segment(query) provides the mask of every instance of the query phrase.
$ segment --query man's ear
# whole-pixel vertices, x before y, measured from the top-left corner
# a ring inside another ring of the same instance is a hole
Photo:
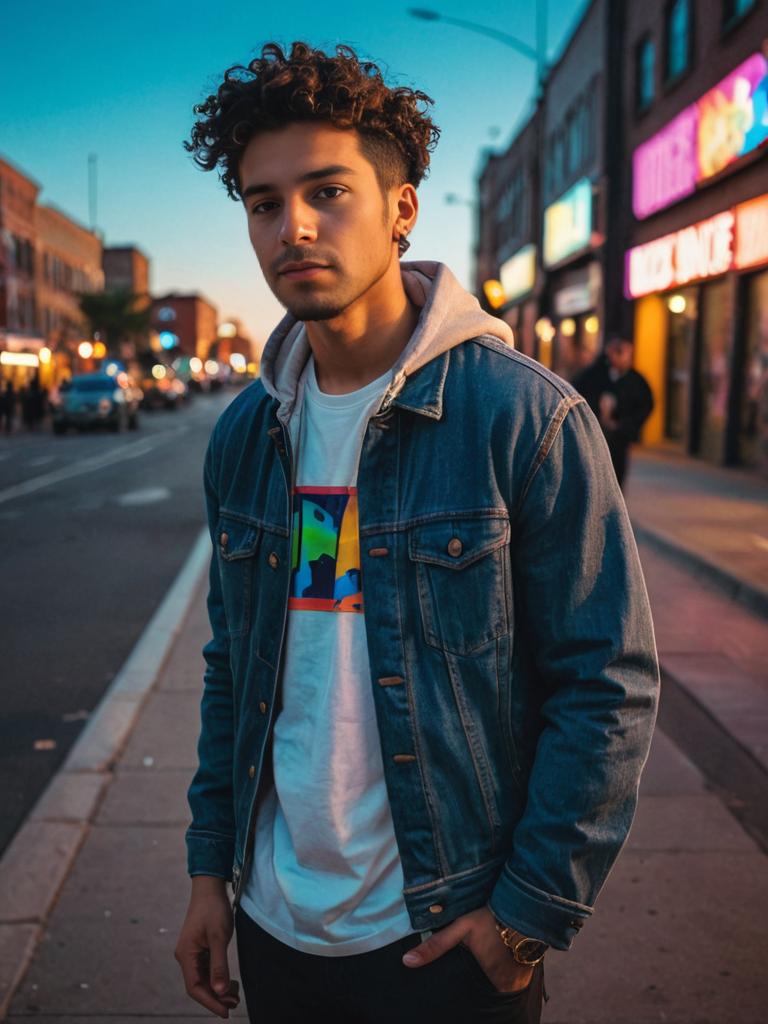
[[[406,183],[398,188],[395,197],[395,209],[396,215],[393,230],[393,240],[398,240],[410,234],[416,223],[419,206],[415,187]]]

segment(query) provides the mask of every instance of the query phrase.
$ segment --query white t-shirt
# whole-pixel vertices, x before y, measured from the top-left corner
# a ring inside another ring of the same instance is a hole
[[[356,480],[361,445],[368,419],[375,412],[392,377],[390,372],[351,394],[331,395],[319,391],[311,357],[304,375],[304,394],[295,449],[297,464],[294,503],[293,575],[282,682],[282,707],[275,723],[273,751],[274,785],[265,796],[257,817],[252,868],[241,899],[242,909],[275,938],[296,949],[320,955],[349,955],[375,950],[413,932],[402,895],[403,876],[386,789],[372,690],[361,591]]]

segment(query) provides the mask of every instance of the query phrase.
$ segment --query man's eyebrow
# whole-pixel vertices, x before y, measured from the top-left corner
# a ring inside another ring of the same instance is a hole
[[[354,175],[355,171],[346,165],[334,164],[305,173],[298,178],[297,182],[302,183],[321,179],[340,174],[349,174]],[[241,195],[241,199],[246,199],[251,196],[272,192],[277,190],[277,186],[270,183],[259,183],[246,186]]]

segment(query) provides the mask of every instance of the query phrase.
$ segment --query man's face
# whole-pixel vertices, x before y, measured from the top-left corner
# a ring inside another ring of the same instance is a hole
[[[606,348],[606,354],[612,368],[623,374],[632,368],[633,358],[633,346],[630,342],[624,341],[616,341],[608,344]]]
[[[384,199],[374,168],[361,151],[357,132],[315,123],[299,123],[256,135],[246,147],[239,165],[241,193],[247,215],[250,240],[270,288],[281,303],[299,320],[327,320],[336,317],[377,284],[398,257],[393,238],[398,209],[398,188]]]

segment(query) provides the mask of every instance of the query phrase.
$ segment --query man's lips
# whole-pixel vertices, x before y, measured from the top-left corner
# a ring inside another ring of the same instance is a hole
[[[292,280],[296,280],[314,277],[326,270],[330,269],[327,265],[315,264],[317,263],[291,263],[287,264],[279,271],[279,275]]]

